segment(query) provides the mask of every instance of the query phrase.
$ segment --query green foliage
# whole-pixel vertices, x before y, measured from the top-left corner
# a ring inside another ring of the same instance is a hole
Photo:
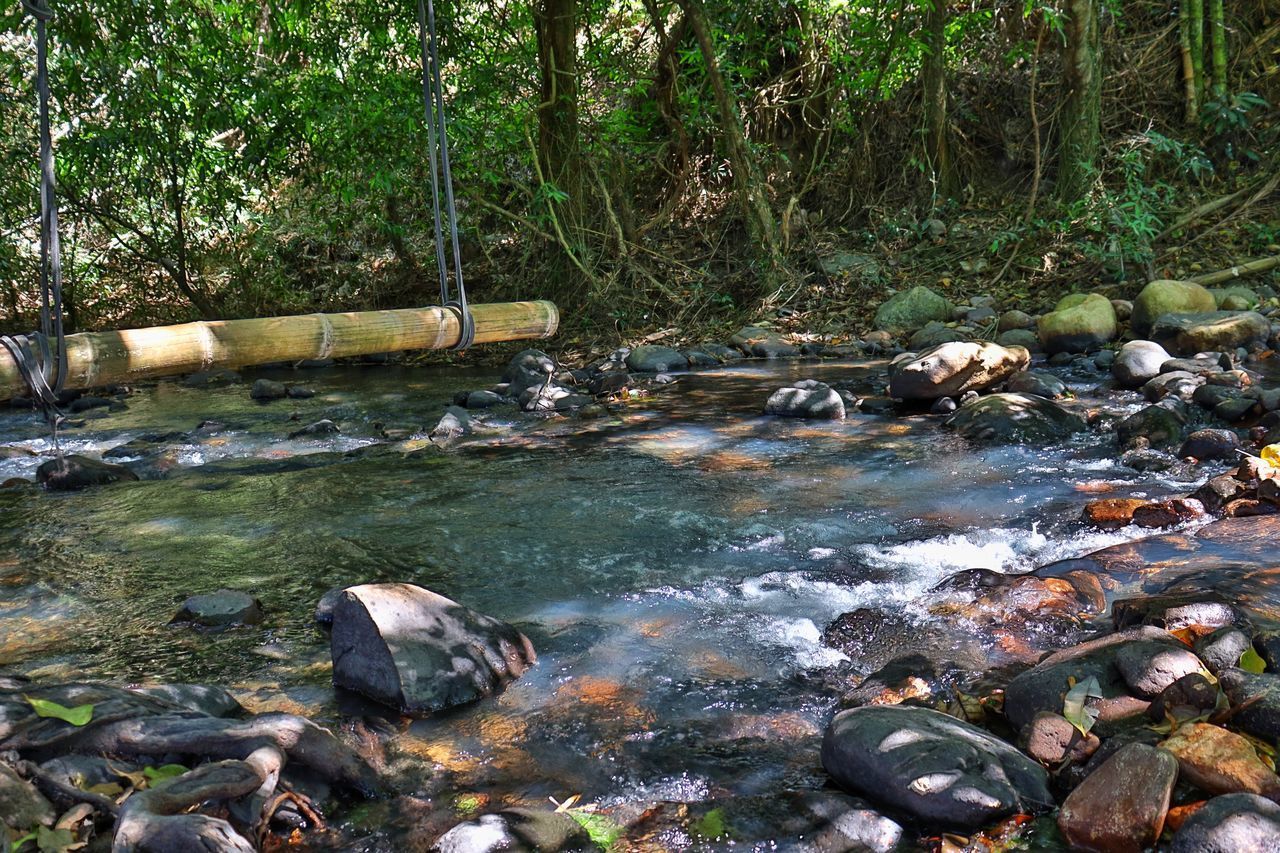
[[[188,772],[190,768],[177,764],[167,764],[156,767],[147,766],[142,769],[149,788],[157,788]]]
[[[601,850],[608,853],[615,847],[623,832],[622,827],[605,815],[579,808],[570,808],[565,812],[586,831],[592,842]]]
[[[70,708],[49,700],[23,696],[39,717],[58,719],[77,727],[83,727],[91,721],[94,710],[94,704],[86,704]]]
[[[38,853],[64,853],[69,849],[79,846],[70,830],[66,829],[40,826],[33,831],[13,841],[10,847],[11,853],[18,853],[25,848],[28,843],[33,842]]]
[[[1211,144],[1216,154],[1227,163],[1258,163],[1262,156],[1255,147],[1257,139],[1253,132],[1260,113],[1264,114],[1269,108],[1268,101],[1251,92],[1244,92],[1209,101],[1201,107],[1201,122],[1210,136]]]
[[[1245,671],[1257,674],[1263,673],[1266,668],[1265,662],[1257,652],[1250,646],[1242,653],[1238,662],[1238,666]]]
[[[718,807],[710,810],[691,825],[695,834],[706,840],[719,840],[727,837],[728,830],[723,809]]]
[[[1103,698],[1098,680],[1094,675],[1086,679],[1072,684],[1064,697],[1063,716],[1083,735],[1087,735],[1096,722],[1099,710],[1088,705],[1088,700]]]

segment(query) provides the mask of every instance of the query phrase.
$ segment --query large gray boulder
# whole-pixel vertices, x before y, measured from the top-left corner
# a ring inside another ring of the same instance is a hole
[[[1214,311],[1217,307],[1213,294],[1198,283],[1170,280],[1155,280],[1146,285],[1135,300],[1130,320],[1131,328],[1136,335],[1148,335],[1156,321],[1167,314]]]
[[[1017,811],[1041,811],[1053,805],[1044,768],[989,732],[931,709],[901,706],[867,706],[838,713],[825,732],[821,754],[823,766],[838,784],[873,801],[901,810],[928,824],[968,828],[984,826]]]
[[[1038,320],[1038,334],[1044,350],[1051,354],[1062,352],[1078,353],[1095,351],[1118,336],[1118,326],[1115,310],[1109,299],[1099,294],[1071,294],[1060,300],[1054,311],[1044,315]]]
[[[970,390],[980,391],[990,387],[1019,371],[1026,369],[1030,362],[1030,353],[1022,347],[1007,348],[990,342],[948,342],[932,348],[912,358],[895,361],[889,368],[890,396],[908,400],[930,400],[961,395]]]
[[[512,626],[471,610],[443,596],[409,583],[364,584],[345,589],[334,608],[331,639],[334,684],[411,715],[427,714],[488,696],[504,688],[536,662],[536,654],[529,640]]]
[[[1125,388],[1138,388],[1161,373],[1162,366],[1173,357],[1160,345],[1152,341],[1136,340],[1124,344],[1117,353],[1111,367],[1112,376]]]
[[[508,386],[505,392],[506,396],[518,398],[526,388],[543,385],[556,370],[555,361],[544,352],[536,349],[528,349],[522,351],[513,357],[502,374],[501,382]]]
[[[971,441],[986,444],[1007,444],[1014,443],[1040,445],[1066,441],[1072,434],[1085,431],[1088,427],[1084,420],[1051,400],[1032,395],[1019,393],[1001,393],[987,396],[961,407],[944,425]]]
[[[1265,344],[1271,335],[1270,321],[1257,312],[1210,311],[1197,313],[1179,313],[1166,315],[1157,320],[1151,329],[1151,338],[1177,354],[1186,356],[1208,351],[1230,351],[1240,347]]]
[[[589,853],[599,850],[583,827],[568,814],[544,809],[512,808],[497,813],[483,815],[473,820],[458,824],[438,839],[431,849],[437,853],[551,853],[574,851]]]
[[[877,329],[900,335],[909,334],[923,327],[931,321],[947,322],[951,319],[952,305],[948,300],[925,286],[918,286],[909,290],[894,295],[879,306],[874,319],[874,324]]]

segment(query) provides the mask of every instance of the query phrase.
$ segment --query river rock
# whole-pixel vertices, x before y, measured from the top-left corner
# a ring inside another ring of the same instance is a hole
[[[1133,514],[1133,521],[1137,526],[1150,529],[1171,527],[1202,518],[1207,515],[1205,508],[1199,501],[1192,498],[1174,498],[1172,499],[1148,503],[1136,509]]]
[[[1029,394],[1050,399],[1060,399],[1068,395],[1065,383],[1053,374],[1041,371],[1024,370],[1013,374],[1006,382],[1006,388],[1009,392]]]
[[[567,814],[546,809],[512,808],[493,814],[488,814],[458,825],[441,836],[430,849],[436,853],[567,853],[593,853],[598,850],[583,826]]]
[[[314,437],[320,437],[337,434],[341,432],[340,428],[331,419],[322,419],[292,432],[287,436],[291,439]]]
[[[1083,420],[1052,401],[1026,394],[1002,393],[986,396],[960,408],[945,424],[967,439],[977,443],[1015,443],[1043,445],[1064,441],[1073,434],[1084,431],[1088,428]]]
[[[284,383],[263,378],[256,380],[250,389],[250,397],[255,400],[262,401],[268,401],[286,398],[289,394],[288,388]]]
[[[57,818],[57,813],[51,803],[30,783],[18,776],[7,764],[0,762],[0,823],[20,833],[24,833],[38,826],[51,826]]]
[[[843,420],[846,415],[845,404],[839,393],[824,383],[813,380],[802,380],[773,392],[766,403],[764,413],[768,415],[813,419]]]
[[[1151,405],[1125,418],[1116,424],[1115,432],[1121,448],[1126,449],[1133,446],[1138,439],[1144,439],[1153,447],[1170,447],[1176,445],[1181,441],[1186,417],[1176,404],[1171,405],[1169,401]]]
[[[877,330],[884,330],[897,335],[909,334],[923,327],[930,321],[948,322],[951,318],[952,306],[948,300],[925,286],[918,286],[907,291],[896,294],[880,305],[873,320]]]
[[[233,384],[238,384],[243,381],[241,375],[232,369],[213,369],[205,371],[200,371],[187,375],[182,381],[183,386],[198,388],[208,388],[223,387]]]
[[[1233,625],[1243,621],[1243,616],[1221,596],[1215,593],[1176,594],[1117,599],[1112,604],[1112,623],[1118,631],[1144,625],[1162,628],[1169,633],[1195,627],[1206,633],[1221,627]]]
[[[51,459],[41,464],[36,471],[36,480],[51,491],[70,491],[120,482],[140,480],[136,473],[125,467],[78,455],[68,455],[60,459]]]
[[[1161,723],[1169,717],[1182,721],[1202,716],[1206,716],[1216,708],[1220,691],[1215,683],[1211,683],[1203,673],[1193,673],[1179,679],[1164,690],[1152,703],[1147,713],[1148,718]]]
[[[1225,429],[1202,429],[1191,433],[1184,442],[1179,452],[1181,457],[1192,457],[1198,460],[1222,460],[1235,461],[1238,457],[1237,451],[1241,445],[1238,437],[1234,431]]]
[[[504,402],[504,397],[490,390],[475,390],[467,394],[465,402],[465,408],[470,409],[486,409],[499,405]]]
[[[1252,647],[1252,640],[1247,634],[1235,627],[1228,626],[1216,630],[1211,634],[1201,637],[1195,641],[1194,648],[1197,655],[1205,664],[1211,673],[1217,674],[1238,665],[1242,655]]]
[[[1117,353],[1111,367],[1112,376],[1123,386],[1129,388],[1137,388],[1159,375],[1162,371],[1162,366],[1171,359],[1170,354],[1156,342],[1144,340],[1126,342]]]
[[[1008,348],[1021,347],[1031,352],[1039,352],[1039,338],[1033,331],[1025,329],[1015,329],[1000,333],[996,340],[998,344]]]
[[[1163,373],[1144,384],[1141,390],[1144,398],[1150,403],[1158,403],[1166,399],[1174,399],[1189,403],[1205,384],[1204,377],[1181,371]]]
[[[1135,511],[1148,503],[1145,499],[1125,498],[1110,498],[1092,501],[1085,506],[1082,515],[1082,520],[1091,525],[1106,530],[1115,530],[1132,524]]]
[[[1220,685],[1234,706],[1248,703],[1246,708],[1235,709],[1231,725],[1253,735],[1272,741],[1280,739],[1280,676],[1272,673],[1252,673],[1234,667],[1219,674]]]
[[[431,591],[409,584],[365,584],[345,589],[333,612],[331,641],[334,684],[409,714],[424,714],[483,698],[502,689],[537,661],[531,642],[512,626],[476,612]]]
[[[1173,787],[1177,779],[1178,763],[1169,753],[1140,743],[1132,743],[1125,746],[1090,774],[1064,801],[1058,817],[1058,826],[1072,848],[1100,853],[1140,853],[1155,844],[1161,834]]]
[[[800,353],[798,348],[784,340],[777,332],[759,327],[745,327],[731,337],[731,342],[747,356],[770,359],[799,357]]]
[[[1209,311],[1200,313],[1170,314],[1159,319],[1151,329],[1151,337],[1179,355],[1189,355],[1210,350],[1220,351],[1265,344],[1271,335],[1271,327],[1266,318],[1256,312]]]
[[[998,331],[1003,332],[1022,329],[1032,329],[1036,324],[1036,318],[1025,312],[1016,309],[1003,312],[1000,316],[998,323]]]
[[[1225,795],[1213,798],[1187,818],[1173,838],[1169,853],[1276,853],[1280,848],[1280,806],[1269,800],[1254,794],[1241,793]]]
[[[910,337],[907,346],[912,352],[920,352],[946,343],[971,341],[971,335],[958,329],[949,327],[941,323],[934,321],[929,323]]]
[[[1252,743],[1245,737],[1209,723],[1190,723],[1179,726],[1159,747],[1174,755],[1178,762],[1183,778],[1209,794],[1252,793],[1275,799],[1280,793],[1280,777],[1260,760]]]
[[[1078,353],[1094,351],[1118,336],[1117,318],[1110,300],[1100,294],[1070,294],[1059,301],[1054,311],[1044,315],[1038,321],[1038,335],[1043,349],[1050,354],[1063,352]]]
[[[1071,682],[1078,683],[1092,676],[1097,677],[1103,699],[1089,699],[1089,705],[1098,711],[1099,723],[1124,718],[1146,710],[1149,703],[1132,695],[1116,664],[1116,656],[1125,645],[1135,643],[1157,643],[1169,648],[1186,648],[1166,632],[1155,627],[1143,626],[1102,637],[1048,655],[1035,666],[1012,679],[1006,688],[1004,709],[1007,717],[1014,726],[1021,729],[1029,725],[1037,713],[1044,711],[1060,713]]]
[[[1195,654],[1184,648],[1171,647],[1163,643],[1137,641],[1121,645],[1116,651],[1115,662],[1125,682],[1134,694],[1145,699],[1154,698],[1174,682],[1186,675],[1204,671],[1204,665]]]
[[[429,433],[429,438],[433,443],[442,444],[469,434],[473,432],[472,420],[466,409],[456,406],[448,406],[445,413]]]
[[[175,706],[212,717],[234,717],[242,715],[245,710],[235,698],[224,688],[211,685],[180,683],[134,685],[126,688],[131,692],[161,700]]]
[[[658,345],[643,345],[635,348],[626,356],[625,364],[629,370],[641,373],[659,373],[671,370],[682,370],[688,367],[689,361],[683,354],[670,347]]]
[[[223,628],[241,625],[253,625],[261,623],[264,618],[261,602],[247,593],[237,590],[221,589],[212,593],[192,595],[186,600],[180,610],[171,620],[171,624],[191,624],[208,628]]]
[[[1213,311],[1217,308],[1213,295],[1205,288],[1195,283],[1169,280],[1156,280],[1147,284],[1135,299],[1130,324],[1135,334],[1147,336],[1158,319],[1168,314]]]
[[[982,390],[1001,381],[1017,371],[1025,369],[1030,361],[1030,353],[1021,348],[1006,348],[996,344],[977,342],[953,342],[940,345],[921,353],[914,358],[897,361],[890,366],[890,393],[892,397],[911,400],[932,400],[946,396],[957,396],[971,390]]]
[[[1010,745],[983,730],[931,709],[899,706],[871,706],[839,712],[827,729],[822,743],[822,764],[840,786],[905,812],[926,823],[969,828],[981,827],[1017,811],[1041,811],[1052,804],[1044,769]]]
[[[556,372],[555,361],[543,351],[535,349],[526,349],[516,354],[507,365],[501,377],[501,383],[508,385],[504,393],[510,397],[519,398],[525,389],[545,384],[548,378]]]
[[[1025,751],[1043,765],[1053,769],[1068,760],[1072,763],[1079,763],[1088,759],[1101,745],[1100,739],[1091,732],[1082,736],[1077,728],[1060,714],[1045,711],[1037,713],[1029,725],[1022,733],[1022,741]]]

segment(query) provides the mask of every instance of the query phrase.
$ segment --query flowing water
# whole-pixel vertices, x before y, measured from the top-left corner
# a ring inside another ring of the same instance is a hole
[[[399,728],[393,748],[432,767],[410,784],[440,805],[413,816],[376,811],[353,817],[353,832],[447,826],[452,794],[467,792],[482,802],[542,804],[578,793],[589,803],[708,800],[823,787],[817,746],[842,684],[869,665],[822,645],[821,631],[836,615],[860,607],[896,608],[920,619],[929,588],[954,571],[980,566],[1018,572],[1141,534],[1086,532],[1075,519],[1093,497],[1184,493],[1189,485],[1117,466],[1113,438],[1093,434],[1051,449],[973,448],[942,430],[936,417],[852,417],[836,424],[761,417],[764,398],[787,379],[806,377],[877,384],[884,364],[784,364],[729,367],[685,375],[607,418],[530,420],[506,408],[487,414],[492,431],[442,453],[423,437],[394,445],[379,439],[378,424],[433,424],[456,390],[485,387],[497,377],[478,371],[376,367],[271,374],[315,388],[315,398],[253,404],[244,385],[206,391],[167,381],[137,389],[127,407],[64,434],[68,451],[97,453],[148,433],[188,432],[143,462],[154,479],[68,494],[0,489],[0,664],[45,679],[179,680],[224,683],[252,710],[293,710],[329,723],[370,708],[335,697],[329,679],[327,638],[312,622],[312,607],[329,588],[369,581],[413,581],[521,628],[538,648],[540,664],[499,697]],[[266,605],[267,624],[211,635],[166,625],[186,595],[223,587],[250,590]],[[0,442],[49,452],[31,414],[0,413]],[[287,433],[324,416],[340,423],[339,436],[287,439]],[[0,479],[27,475],[45,457],[0,460]],[[1098,376],[1076,376],[1082,409]],[[1132,394],[1103,404],[1119,411],[1137,407]]]

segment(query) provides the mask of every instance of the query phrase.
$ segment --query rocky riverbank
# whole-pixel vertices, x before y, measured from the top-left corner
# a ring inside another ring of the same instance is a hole
[[[492,388],[463,388],[437,422],[379,423],[376,437],[340,453],[250,463],[279,471],[383,454],[441,453],[526,440],[559,420],[587,430],[679,385],[684,372],[746,359],[875,359],[880,369],[847,382],[797,378],[758,401],[767,416],[858,424],[926,419],[978,446],[1017,444],[1056,447],[1085,435],[1111,435],[1117,463],[1136,471],[1168,471],[1205,484],[1182,492],[1091,502],[1082,523],[1101,529],[1145,529],[1155,534],[1015,575],[975,566],[945,579],[919,602],[931,616],[922,627],[871,607],[847,612],[825,627],[821,641],[863,665],[822,685],[839,707],[808,763],[824,768],[829,785],[761,795],[603,804],[595,810],[481,807],[455,827],[431,821],[428,843],[442,850],[585,849],[613,844],[653,850],[759,839],[815,850],[978,849],[1010,844],[1100,850],[1268,850],[1280,843],[1280,787],[1273,751],[1280,725],[1280,595],[1269,594],[1280,516],[1276,466],[1258,455],[1280,440],[1280,375],[1273,366],[1274,297],[1238,289],[1221,296],[1181,283],[1155,282],[1131,305],[1085,295],[1038,319],[978,298],[956,307],[920,288],[891,299],[877,316],[877,330],[845,342],[796,341],[764,326],[744,329],[727,343],[676,349],[650,343],[571,367],[536,349],[519,353]],[[413,809],[385,755],[396,733],[354,722],[333,734],[293,714],[248,714],[224,690],[171,685],[146,691],[11,678],[0,683],[0,802],[13,802],[13,840],[35,833],[28,846],[81,841],[126,849],[249,849],[334,843],[325,820],[363,797],[390,789],[399,808]],[[368,585],[335,590],[317,616],[334,627],[334,682],[383,703],[389,713],[427,714],[503,690],[535,661],[529,637],[425,590]],[[46,462],[34,472],[45,489],[114,488],[179,474],[171,447],[219,435],[220,424],[207,422],[191,432],[146,435],[120,447],[114,461],[89,457]],[[262,621],[262,606],[251,596],[230,592],[191,599],[174,621],[207,630]],[[289,441],[333,440],[351,428],[337,415],[278,424]],[[246,390],[264,411],[311,397],[304,385],[258,382]],[[1065,378],[1135,404],[1123,416],[1075,401]],[[129,398],[122,392],[86,398],[82,412],[118,410]],[[439,654],[439,635],[476,654]],[[240,377],[222,374],[192,382],[236,383]],[[92,705],[84,724],[64,717]]]

